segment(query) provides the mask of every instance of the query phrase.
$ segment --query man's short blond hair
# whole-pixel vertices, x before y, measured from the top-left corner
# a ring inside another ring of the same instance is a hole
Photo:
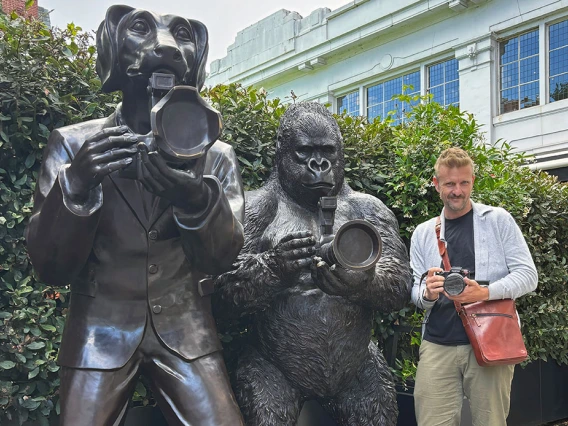
[[[465,150],[457,147],[453,147],[445,150],[441,153],[436,162],[434,168],[436,177],[438,174],[440,166],[445,166],[449,168],[458,168],[470,165],[472,168],[472,172],[474,169],[474,162]]]

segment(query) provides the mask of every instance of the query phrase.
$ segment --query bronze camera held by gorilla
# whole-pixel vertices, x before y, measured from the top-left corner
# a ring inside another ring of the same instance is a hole
[[[138,135],[138,141],[145,143],[148,147],[148,151],[156,151],[170,163],[182,164],[201,157],[205,155],[214,142],[220,137],[222,129],[221,114],[204,101],[195,87],[184,85],[175,85],[175,76],[170,74],[154,72],[149,80],[148,91],[150,95],[151,126],[152,130],[148,135]],[[137,169],[136,156],[132,164],[121,171],[121,177],[136,178]]]
[[[335,235],[333,235],[333,228],[335,212],[337,205],[337,198],[333,196],[321,197],[319,202],[321,235],[316,254],[330,265],[338,264],[346,269],[364,271],[373,268],[380,258],[382,250],[382,241],[379,232],[370,222],[360,219],[348,221],[341,226]]]

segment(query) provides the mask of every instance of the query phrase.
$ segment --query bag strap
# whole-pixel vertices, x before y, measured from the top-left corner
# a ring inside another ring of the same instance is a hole
[[[443,265],[445,270],[448,271],[451,269],[451,265],[449,259],[446,246],[444,242],[440,240],[441,224],[441,218],[439,215],[436,220],[436,224],[435,229],[436,233],[439,252],[442,259]],[[461,309],[461,303],[454,301],[454,305],[457,312],[459,313]]]
[[[445,270],[448,271],[451,269],[451,265],[449,259],[446,246],[444,242],[440,240],[441,224],[441,218],[439,215],[436,220],[436,225],[435,227],[438,245],[439,252],[441,257],[442,257],[443,265]]]

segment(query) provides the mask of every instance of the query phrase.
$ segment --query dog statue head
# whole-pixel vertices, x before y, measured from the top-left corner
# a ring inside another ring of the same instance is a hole
[[[193,86],[200,90],[205,80],[205,67],[208,50],[208,30],[201,22],[173,15],[161,15],[123,5],[114,5],[108,9],[105,20],[100,24],[97,33],[97,47],[98,53],[96,69],[102,83],[102,92],[124,91],[126,87],[146,88],[149,79],[153,72],[163,72],[175,75],[176,83]]]

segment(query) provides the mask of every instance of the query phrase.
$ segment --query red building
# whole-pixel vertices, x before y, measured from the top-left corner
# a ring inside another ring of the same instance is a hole
[[[25,4],[27,0],[1,0],[1,8],[4,13],[9,14],[15,11],[21,16],[39,18],[38,1],[36,0],[30,8],[26,10]]]

